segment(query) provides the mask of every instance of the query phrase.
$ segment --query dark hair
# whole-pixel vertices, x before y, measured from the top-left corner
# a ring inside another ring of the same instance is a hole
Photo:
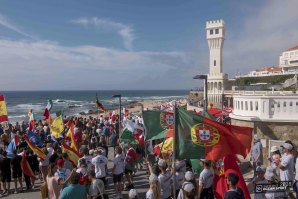
[[[62,153],[62,157],[65,159],[66,159],[70,156],[66,153]]]
[[[74,172],[71,178],[71,183],[74,184],[78,184],[80,179],[80,174],[75,172],[75,174]]]
[[[234,173],[229,173],[227,176],[227,178],[231,183],[232,186],[236,186],[237,182],[238,184],[239,179],[238,175]]]

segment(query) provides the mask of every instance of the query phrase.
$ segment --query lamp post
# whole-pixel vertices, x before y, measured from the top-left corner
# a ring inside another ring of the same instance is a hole
[[[193,77],[193,79],[203,79],[204,81],[204,111],[208,112],[206,111],[208,111],[208,93],[207,82],[208,76],[206,75],[195,75],[197,76]]]
[[[112,98],[119,98],[119,136],[121,133],[121,117],[122,119],[121,112],[121,94],[116,94],[118,95],[113,95]]]

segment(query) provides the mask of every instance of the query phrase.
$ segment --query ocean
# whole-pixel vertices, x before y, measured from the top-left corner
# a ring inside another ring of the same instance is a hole
[[[51,111],[51,115],[61,110],[64,115],[68,116],[71,115],[78,115],[79,113],[97,110],[95,103],[96,97],[96,93],[98,94],[99,102],[103,104],[106,109],[111,109],[119,106],[119,98],[112,98],[112,95],[121,94],[121,101],[124,106],[134,101],[151,100],[170,100],[186,98],[189,92],[188,90],[125,90],[117,91],[107,90],[105,91],[10,91],[0,92],[0,95],[4,95],[7,107],[7,111],[9,116],[9,122],[13,123],[19,121],[28,120],[28,111],[32,108],[36,119],[42,119],[44,110],[49,99],[53,100],[53,107]]]

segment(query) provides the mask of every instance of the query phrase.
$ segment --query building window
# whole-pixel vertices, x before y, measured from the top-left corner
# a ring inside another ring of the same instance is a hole
[[[210,30],[210,35],[213,35],[213,29]]]
[[[255,109],[257,112],[258,108],[258,102],[255,102]]]
[[[216,66],[216,60],[214,60],[214,66]]]
[[[249,102],[245,101],[245,110],[248,110],[248,103]]]
[[[215,29],[215,34],[219,34],[219,29]]]
[[[253,103],[254,102],[250,101],[250,110],[253,111]]]

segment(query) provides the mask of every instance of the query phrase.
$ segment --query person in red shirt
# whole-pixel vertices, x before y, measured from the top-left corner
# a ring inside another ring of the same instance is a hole
[[[128,183],[126,189],[129,190],[134,188],[133,183],[133,173],[135,170],[135,165],[137,156],[136,152],[133,147],[132,147],[130,143],[128,143],[127,146],[128,149],[125,158],[125,173]]]

